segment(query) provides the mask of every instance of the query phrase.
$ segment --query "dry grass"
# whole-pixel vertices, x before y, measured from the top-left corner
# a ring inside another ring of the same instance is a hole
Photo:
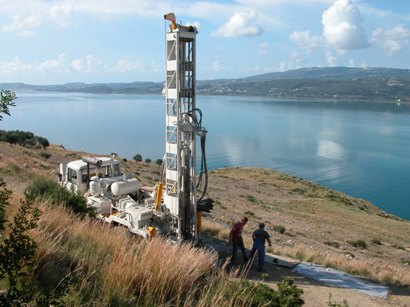
[[[229,238],[230,228],[227,228],[225,225],[207,220],[203,220],[202,229],[203,232],[207,233],[211,236],[217,238],[221,240],[228,240]]]
[[[108,305],[112,304],[171,305],[232,306],[249,305],[249,291],[232,288],[234,272],[230,274],[224,273],[224,270],[216,270],[217,256],[215,252],[195,248],[190,245],[172,245],[159,237],[148,243],[131,236],[122,228],[113,228],[86,218],[81,220],[61,208],[49,208],[44,202],[41,206],[43,214],[37,228],[32,234],[38,245],[36,278],[45,282],[48,290],[57,294],[59,287],[73,278],[80,280],[69,291],[64,302],[69,305]],[[228,290],[234,293],[226,294]]]

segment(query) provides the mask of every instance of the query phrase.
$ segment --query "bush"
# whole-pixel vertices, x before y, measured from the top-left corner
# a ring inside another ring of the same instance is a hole
[[[297,287],[294,283],[293,279],[286,277],[277,285],[278,287],[279,302],[278,306],[287,307],[295,307],[304,305],[304,301],[301,297],[303,293],[303,290],[298,288]]]
[[[251,195],[247,195],[246,198],[248,201],[255,203],[257,203],[257,199],[253,196]]]
[[[39,197],[43,199],[51,199],[53,205],[62,205],[72,210],[76,214],[83,215],[87,214],[92,215],[92,211],[91,208],[87,208],[85,198],[82,196],[71,192],[62,187],[57,183],[49,179],[43,178],[36,178],[28,187],[26,191],[36,197]]]
[[[133,159],[137,162],[141,162],[142,160],[142,156],[139,154],[137,154],[133,156]]]
[[[273,225],[272,228],[272,230],[281,234],[284,234],[286,232],[286,228],[284,226],[280,225]]]
[[[372,239],[372,241],[371,242],[376,245],[383,245],[381,241],[378,239]]]
[[[154,162],[157,164],[161,166],[163,164],[163,160],[162,159],[158,159]]]
[[[6,280],[6,291],[0,293],[0,304],[3,306],[21,306],[23,303],[31,301],[33,294],[33,288],[28,281],[34,261],[37,245],[35,241],[28,236],[27,232],[35,228],[41,213],[39,209],[33,206],[34,198],[31,194],[26,194],[26,199],[22,201],[19,210],[14,218],[14,223],[9,223],[10,232],[9,237],[4,239],[0,246],[0,280]]]
[[[41,148],[39,147],[45,148],[49,146],[49,142],[46,138],[34,135],[32,132],[20,131],[21,130],[10,131],[0,130],[0,141],[6,142],[11,144],[15,144],[23,146]]]
[[[348,241],[346,242],[355,247],[356,247],[364,249],[367,249],[367,245],[365,241],[363,240],[359,240],[355,241]]]
[[[40,152],[39,155],[41,157],[47,160],[47,159],[51,157],[51,154],[47,152]]]
[[[150,158],[146,158],[145,161],[147,163],[151,163],[151,159]]]
[[[5,207],[10,204],[9,203],[10,197],[11,199],[12,191],[8,189],[7,190],[6,184],[3,179],[4,178],[0,178],[0,233],[3,229],[4,231],[4,224],[6,220],[5,215]]]
[[[244,214],[246,216],[255,216],[254,212],[247,210],[249,211],[245,211]]]
[[[292,279],[287,277],[277,284],[278,290],[271,289],[271,288],[264,284],[253,284],[250,282],[245,280],[241,282],[241,287],[247,289],[244,291],[249,292],[251,302],[250,306],[269,306],[273,307],[277,306],[286,307],[296,307],[301,306],[305,303],[301,297],[303,293],[302,289],[297,288]]]

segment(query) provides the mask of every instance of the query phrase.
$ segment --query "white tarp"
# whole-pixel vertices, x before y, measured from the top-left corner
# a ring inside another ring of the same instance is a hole
[[[295,267],[293,271],[323,283],[330,286],[335,286],[343,288],[347,288],[355,290],[359,292],[365,293],[369,295],[380,297],[386,299],[388,294],[389,289],[387,286],[383,286],[373,283],[362,280],[351,275],[334,269],[321,267],[321,266],[305,262],[302,262]]]

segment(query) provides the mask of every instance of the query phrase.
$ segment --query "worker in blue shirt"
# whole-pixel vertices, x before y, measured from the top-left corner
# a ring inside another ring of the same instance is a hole
[[[259,229],[254,232],[253,234],[253,238],[254,244],[249,256],[249,259],[253,259],[254,256],[256,251],[258,251],[258,270],[259,272],[263,272],[265,253],[265,240],[268,241],[269,246],[272,246],[269,234],[264,230],[265,226],[264,222],[259,224]]]

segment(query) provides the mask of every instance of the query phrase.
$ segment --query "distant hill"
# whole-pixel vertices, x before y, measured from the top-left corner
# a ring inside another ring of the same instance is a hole
[[[202,95],[228,95],[251,96],[260,96],[280,98],[342,99],[355,100],[395,101],[410,102],[410,69],[378,68],[358,68],[338,67],[322,68],[314,67],[312,68],[304,68],[282,72],[276,72],[235,79],[201,80],[197,81],[197,94]],[[22,83],[6,83],[0,84],[0,88],[18,91],[47,91],[113,94],[160,94],[163,87],[163,82],[133,82],[131,83],[95,83],[91,84],[81,83],[70,83],[59,85],[29,85]]]
[[[410,81],[410,69],[378,68],[361,68],[339,67],[331,67],[325,68],[313,67],[311,68],[303,68],[295,70],[291,70],[284,72],[279,72],[269,73],[243,78],[248,81],[267,81],[285,79],[298,79],[343,80],[350,80],[356,78],[364,79],[387,78],[395,78]]]

